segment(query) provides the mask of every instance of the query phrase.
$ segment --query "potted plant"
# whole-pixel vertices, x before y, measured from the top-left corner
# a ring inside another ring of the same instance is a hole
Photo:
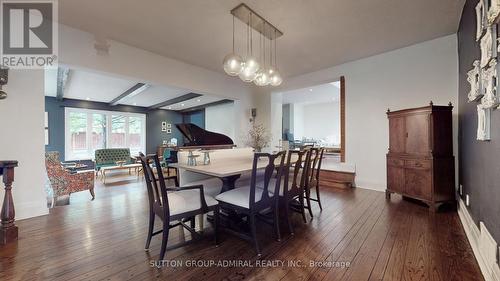
[[[268,146],[270,142],[271,138],[271,136],[267,129],[261,124],[257,124],[253,123],[248,132],[245,144],[253,148],[255,152],[261,152],[263,148]]]

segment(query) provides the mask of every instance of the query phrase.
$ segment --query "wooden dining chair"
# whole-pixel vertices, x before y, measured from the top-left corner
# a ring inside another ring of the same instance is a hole
[[[290,218],[291,214],[290,211],[295,211],[301,213],[304,223],[307,222],[305,214],[304,197],[304,188],[307,176],[305,169],[308,166],[303,163],[307,162],[310,155],[310,149],[300,151],[288,151],[286,160],[283,171],[284,185],[280,192],[281,200],[286,203],[284,209],[290,233],[294,236],[294,230]]]
[[[311,204],[312,199],[311,198],[311,189],[313,185],[312,179],[315,172],[315,167],[319,153],[318,148],[309,147],[303,150],[305,151],[309,151],[308,156],[304,162],[305,167],[304,170],[305,174],[304,191],[305,199],[306,203],[304,207],[308,210],[311,218],[313,217],[312,209]]]
[[[309,189],[309,201],[314,201],[318,203],[320,208],[320,210],[322,210],[322,206],[320,197],[319,184],[321,166],[323,157],[324,149],[325,148],[314,148],[311,150],[315,150],[315,156],[313,161],[311,164],[311,170],[309,184],[310,188]],[[310,190],[315,187],[316,198],[314,198],[310,197]]]
[[[214,233],[216,246],[218,243],[218,227],[219,207],[217,201],[213,198],[204,194],[203,185],[199,185],[186,187],[178,187],[178,181],[176,176],[164,177],[158,156],[156,154],[146,156],[140,152],[140,158],[143,168],[148,192],[149,202],[149,226],[145,248],[146,252],[149,248],[152,237],[162,232],[162,242],[159,259],[163,259],[166,251],[169,234],[169,230],[174,227],[180,226],[185,228],[192,234],[193,238],[190,242],[202,236],[194,230],[195,216],[213,211],[214,213]],[[161,230],[154,232],[154,223],[157,215],[163,223]],[[166,180],[174,180],[176,187],[166,187]],[[179,243],[168,248],[173,249],[184,245],[187,243]],[[186,222],[190,222],[192,224],[187,226]],[[156,168],[156,173],[152,170]]]
[[[255,153],[253,162],[251,179],[249,185],[239,187],[219,194],[216,198],[219,202],[220,208],[232,210],[247,217],[247,221],[250,228],[250,233],[244,233],[236,231],[228,227],[226,231],[239,237],[245,240],[253,242],[255,248],[258,256],[262,256],[258,241],[256,227],[256,217],[262,212],[271,208],[276,239],[280,242],[281,236],[279,228],[278,197],[281,184],[281,178],[283,171],[285,151],[276,154],[260,153]],[[258,177],[259,171],[258,165],[262,160],[267,162],[264,172],[264,181],[259,183]],[[277,166],[274,161],[279,162]]]

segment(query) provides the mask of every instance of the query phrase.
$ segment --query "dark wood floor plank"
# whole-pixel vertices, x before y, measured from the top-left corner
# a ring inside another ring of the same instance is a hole
[[[390,256],[384,274],[383,280],[391,280],[397,281],[401,280],[404,266],[404,262],[406,257],[408,243],[411,229],[412,217],[411,209],[407,211],[411,214],[401,223],[395,242],[391,250]],[[400,202],[405,203],[404,200]]]
[[[19,221],[20,236],[18,242],[0,247],[0,280],[62,280],[66,281],[87,280],[261,280],[316,279],[320,277],[326,280],[343,278],[347,280],[399,280],[404,277],[413,280],[418,277],[434,280],[482,280],[481,275],[456,212],[439,213],[431,217],[426,208],[394,197],[388,202],[383,199],[383,193],[361,189],[343,190],[322,188],[323,212],[313,203],[314,219],[306,225],[302,223],[300,215],[294,216],[295,236],[291,237],[284,230],[282,242],[274,241],[272,229],[262,225],[261,240],[263,248],[263,259],[286,261],[300,260],[307,265],[311,260],[344,259],[352,262],[350,268],[321,271],[316,268],[279,267],[275,268],[237,267],[230,268],[208,267],[152,268],[149,261],[157,259],[161,242],[158,236],[153,238],[149,254],[143,250],[146,234],[148,210],[147,195],[143,181],[131,176],[106,185],[96,182],[96,201],[90,201],[88,192],[72,194],[70,206],[61,206],[50,210],[50,215]],[[215,247],[211,237],[168,252],[165,258],[178,261],[197,260],[235,260],[242,259],[255,262],[256,256],[251,244],[224,233],[221,246]],[[173,229],[169,244],[179,242],[181,238],[177,229]],[[206,234],[210,236],[212,229],[210,224],[206,222]],[[422,261],[424,254],[429,258]],[[191,238],[186,232],[185,239]],[[409,239],[416,240],[408,244]]]
[[[372,230],[368,235],[361,248],[356,255],[343,277],[343,280],[351,281],[362,280],[368,280],[375,266],[377,260],[382,250],[391,228],[397,220],[398,214],[398,207],[385,200],[386,205],[384,211],[375,224]]]
[[[328,261],[344,263],[351,263],[370,232],[384,210],[384,197],[380,196],[374,202],[373,208],[368,209],[364,217],[358,221],[358,222],[347,234],[331,253],[331,254],[324,259]],[[340,280],[347,269],[346,267],[335,265],[332,267],[326,267],[314,268],[315,271],[310,280]]]
[[[403,221],[409,220],[410,215],[407,211],[409,207],[405,204],[400,203],[396,205],[397,209],[397,213],[396,217],[393,222],[382,245],[381,249],[378,255],[374,266],[368,280],[374,281],[378,281],[382,280],[391,254],[392,249],[396,241],[397,235],[400,229],[403,225]],[[394,198],[390,199],[394,201]]]

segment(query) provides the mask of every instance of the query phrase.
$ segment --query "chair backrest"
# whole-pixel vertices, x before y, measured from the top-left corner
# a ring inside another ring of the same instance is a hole
[[[178,156],[177,158],[178,151],[172,148],[166,148],[163,153],[163,160],[169,163],[177,163],[178,161]]]
[[[165,219],[170,217],[169,205],[166,186],[165,181],[158,156],[155,154],[145,156],[143,153],[140,153],[140,158],[143,169],[148,192],[149,202],[151,210],[156,213],[161,212]],[[156,176],[155,174],[154,169],[156,169]]]
[[[315,175],[315,179],[317,182],[317,184],[319,184],[319,180],[321,167],[322,163],[323,156],[325,149],[323,148],[319,148],[318,157],[318,159],[316,165]]]
[[[167,160],[167,159],[171,158],[171,152],[172,150],[168,148],[166,148],[163,153],[163,160]]]
[[[52,184],[55,179],[59,176],[65,172],[61,165],[59,158],[59,152],[55,151],[50,151],[52,152],[46,152],[45,155],[45,162],[47,175]]]
[[[282,151],[275,154],[263,153],[255,153],[253,163],[251,181],[250,188],[249,205],[250,209],[258,207],[267,205],[274,196],[279,194],[281,184],[281,180],[283,172],[284,162],[286,151]],[[257,185],[257,172],[259,164],[259,161],[264,161],[268,161],[265,169],[263,186],[259,186],[263,189],[262,195],[260,199],[256,201],[255,198],[255,193]],[[276,174],[275,179],[275,183],[274,187],[271,185],[274,174]],[[273,195],[269,196],[269,188],[273,188]],[[276,161],[280,162],[276,165]],[[280,196],[276,196],[277,199]]]
[[[95,150],[95,161],[97,165],[108,164],[114,164],[118,161],[126,161],[128,164],[131,160],[130,148],[112,148],[110,149],[99,149]]]
[[[306,165],[305,172],[304,187],[307,192],[311,186],[311,185],[316,173],[316,168],[318,161],[319,156],[319,152],[318,148],[309,147],[305,149],[309,151],[309,154],[304,163],[305,167]]]
[[[293,150],[287,152],[287,159],[284,168],[283,172],[284,182],[284,198],[294,197],[302,193],[304,189],[304,183],[306,179],[305,167],[304,163],[310,153],[310,150],[298,151]]]

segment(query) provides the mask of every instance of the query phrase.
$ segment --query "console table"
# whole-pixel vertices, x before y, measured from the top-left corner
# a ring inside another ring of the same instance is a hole
[[[18,161],[0,161],[0,173],[3,177],[3,182],[5,186],[5,191],[3,203],[0,215],[1,219],[0,232],[0,245],[3,245],[13,241],[16,241],[18,237],[18,229],[15,223],[15,213],[13,200],[12,195],[12,183],[14,180],[14,168],[18,166]]]

